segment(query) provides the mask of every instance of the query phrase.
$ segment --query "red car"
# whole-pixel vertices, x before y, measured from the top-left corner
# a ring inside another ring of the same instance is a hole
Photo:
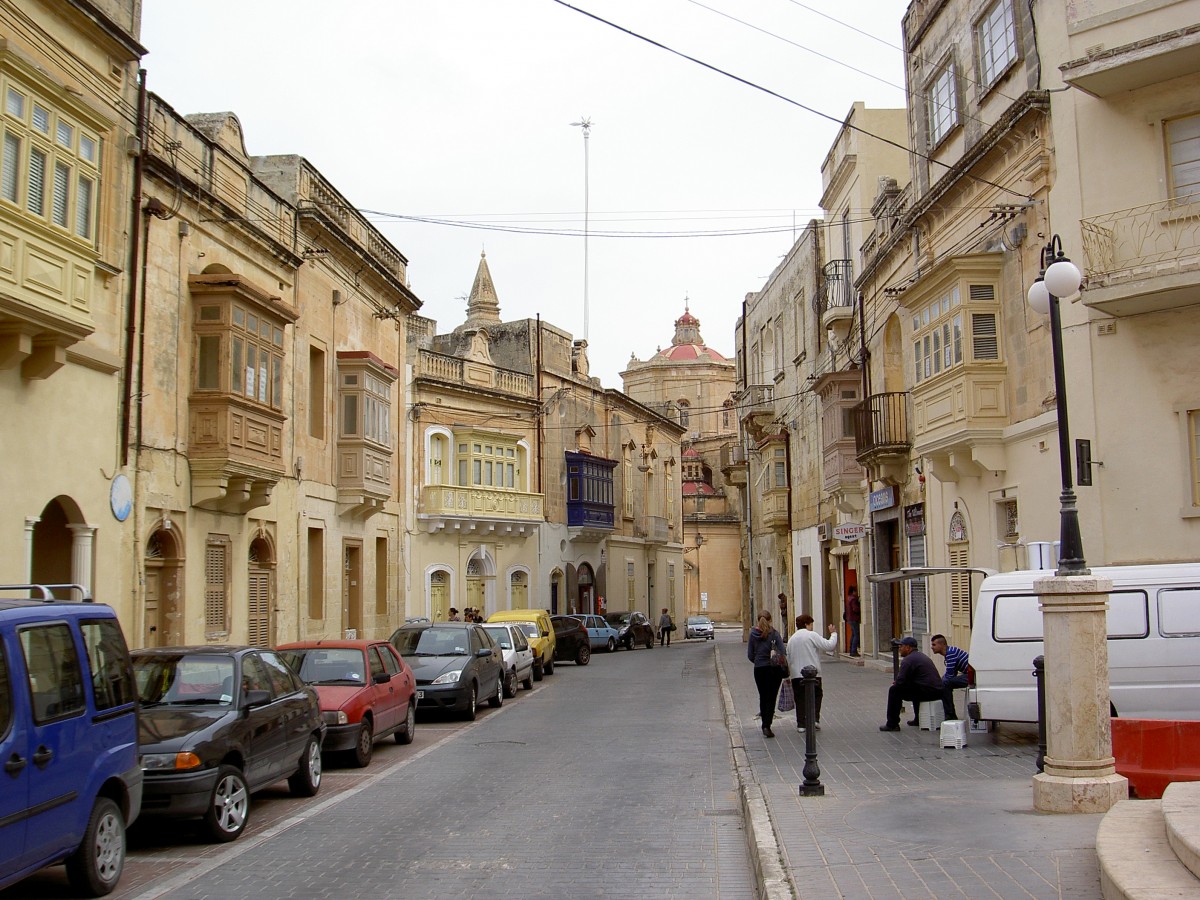
[[[375,739],[393,735],[398,744],[412,743],[415,729],[415,680],[411,670],[387,640],[318,640],[284,644],[277,648],[278,653],[305,682],[315,688],[319,698],[321,714],[327,727],[322,752],[350,752],[356,766],[365,767],[370,762]]]

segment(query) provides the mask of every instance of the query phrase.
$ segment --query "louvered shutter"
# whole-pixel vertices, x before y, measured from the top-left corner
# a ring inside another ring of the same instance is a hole
[[[207,633],[220,633],[227,631],[226,618],[226,576],[227,566],[225,545],[213,544],[206,547],[205,562],[205,628]]]
[[[248,581],[248,645],[266,647],[270,645],[269,633],[270,607],[270,585],[269,572],[251,572]]]
[[[69,167],[61,163],[55,163],[53,180],[51,216],[53,223],[64,228],[68,227],[68,202],[70,171]]]
[[[999,360],[996,313],[971,313],[972,349],[974,360]]]

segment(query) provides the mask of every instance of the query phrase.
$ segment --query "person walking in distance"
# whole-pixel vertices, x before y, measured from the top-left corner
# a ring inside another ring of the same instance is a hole
[[[849,632],[849,643],[848,656],[853,657],[860,657],[860,643],[861,606],[856,586],[849,586],[843,617]]]
[[[823,638],[814,632],[812,615],[803,614],[796,617],[796,631],[787,642],[786,653],[793,691],[795,695],[797,730],[803,733],[807,727],[802,670],[810,665],[818,670],[815,682],[815,720],[811,725],[819,731],[823,692],[821,675],[821,652],[832,652],[836,650],[838,642],[837,630],[831,622],[828,626],[828,638]]]
[[[768,738],[773,738],[774,734],[771,728],[780,684],[787,673],[786,647],[778,631],[773,627],[771,613],[764,609],[759,612],[756,626],[750,630],[746,656],[753,664],[754,677],[759,697],[762,733]]]
[[[659,632],[660,646],[664,645],[669,646],[671,642],[671,636],[672,620],[667,608],[663,607],[661,612],[659,624]]]

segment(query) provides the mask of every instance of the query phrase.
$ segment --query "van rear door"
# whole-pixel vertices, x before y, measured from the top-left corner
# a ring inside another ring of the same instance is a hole
[[[26,843],[28,798],[31,763],[28,742],[28,715],[27,704],[22,693],[16,689],[21,673],[18,657],[12,652],[16,649],[6,644],[6,635],[0,632],[0,760],[3,760],[4,774],[0,776],[0,862],[0,885],[4,882],[5,876],[21,870],[27,863]]]

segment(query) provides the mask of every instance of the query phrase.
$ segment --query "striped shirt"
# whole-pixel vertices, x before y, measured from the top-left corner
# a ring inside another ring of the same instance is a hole
[[[969,660],[968,653],[962,649],[952,646],[947,646],[945,657],[945,678],[949,678],[960,672],[966,676]]]

